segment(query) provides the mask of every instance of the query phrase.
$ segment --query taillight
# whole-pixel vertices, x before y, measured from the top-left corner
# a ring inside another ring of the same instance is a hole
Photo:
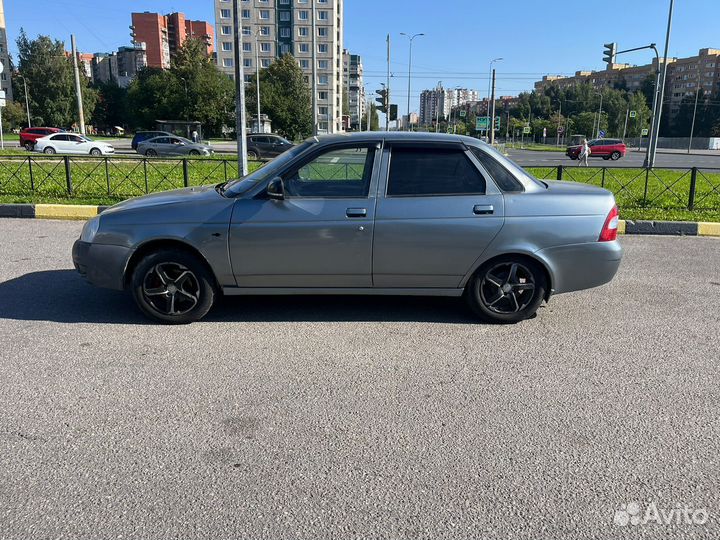
[[[599,242],[615,241],[617,239],[618,229],[619,214],[617,206],[615,205],[608,214],[599,237]]]

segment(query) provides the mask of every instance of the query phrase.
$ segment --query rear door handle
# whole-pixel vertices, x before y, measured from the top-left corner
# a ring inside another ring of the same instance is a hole
[[[487,215],[492,214],[494,213],[494,209],[493,205],[475,205],[473,208],[473,213],[476,215]]]
[[[363,208],[348,208],[346,211],[346,216],[349,218],[359,218],[366,217],[367,215],[367,209]]]

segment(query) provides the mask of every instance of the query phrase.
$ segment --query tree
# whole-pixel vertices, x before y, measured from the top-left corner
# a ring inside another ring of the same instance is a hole
[[[120,87],[112,82],[96,84],[96,89],[98,93],[98,99],[94,110],[92,114],[92,123],[96,126],[103,128],[109,128],[115,126],[128,127],[127,96],[127,89]]]
[[[72,59],[66,55],[64,43],[46,36],[39,36],[34,40],[30,40],[22,28],[17,41],[19,63],[18,70],[26,79],[33,124],[44,124],[52,126],[67,127],[77,123],[78,116]],[[86,75],[80,72],[80,84],[83,96],[83,105],[88,121],[97,101],[97,92],[88,87],[89,81]],[[13,82],[13,90],[18,99],[24,100],[24,86],[20,77],[14,77]]]
[[[128,88],[127,99],[131,125],[136,128],[142,128],[146,129],[153,128],[158,119],[178,119],[182,111],[182,106],[180,94],[183,90],[178,88],[177,80],[169,71],[153,68],[147,68],[140,71]]]
[[[293,140],[303,139],[313,133],[312,118],[311,91],[304,79],[302,71],[292,55],[286,54],[266,68],[260,72],[261,106],[262,113],[269,115],[274,130]],[[248,107],[254,107],[257,83],[253,75],[246,93],[246,103]]]
[[[25,108],[21,104],[16,101],[7,101],[7,105],[2,109],[2,124],[4,132],[9,132],[14,129],[19,128],[27,124]]]

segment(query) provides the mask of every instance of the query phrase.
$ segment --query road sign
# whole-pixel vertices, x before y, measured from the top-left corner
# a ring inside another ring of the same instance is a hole
[[[600,138],[604,138],[606,136],[606,132],[601,130],[600,132],[599,130],[599,136]]]
[[[526,134],[530,134],[531,132],[531,128],[529,126],[525,126],[523,129],[523,133]]]
[[[466,116],[466,112],[465,110],[461,110],[459,113],[459,115],[461,118],[465,118]]]
[[[631,110],[629,115],[631,119],[632,118],[636,118],[637,114],[637,111],[635,111]]]
[[[647,136],[649,132],[649,129],[645,128],[641,130],[643,131],[641,132],[642,136]]]
[[[479,131],[487,130],[488,129],[489,119],[488,117],[477,117],[476,120],[476,130]]]

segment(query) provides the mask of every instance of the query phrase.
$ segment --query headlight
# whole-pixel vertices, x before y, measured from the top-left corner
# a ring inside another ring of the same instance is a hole
[[[99,227],[100,216],[97,216],[87,221],[82,230],[80,241],[88,243],[92,242],[98,231]]]

